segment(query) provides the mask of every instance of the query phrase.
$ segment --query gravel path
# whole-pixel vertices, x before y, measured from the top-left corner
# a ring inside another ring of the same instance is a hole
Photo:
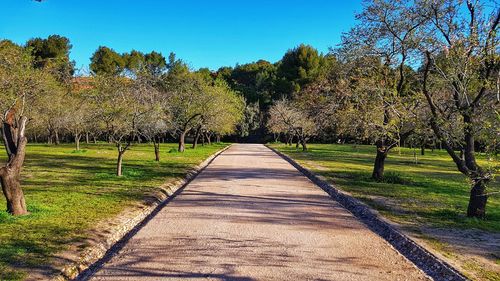
[[[287,162],[263,145],[237,144],[228,149],[217,158],[171,202],[129,240],[123,248],[90,279],[95,280],[233,280],[241,281],[267,280],[426,280],[426,276],[392,248],[389,244],[372,232],[319,188],[312,183]]]

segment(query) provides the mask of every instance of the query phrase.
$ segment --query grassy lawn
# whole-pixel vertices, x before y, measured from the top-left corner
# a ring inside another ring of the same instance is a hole
[[[82,145],[82,151],[75,151],[72,145],[49,146],[32,144],[28,146],[25,167],[22,173],[22,182],[30,215],[20,217],[12,217],[3,211],[0,212],[0,280],[22,280],[30,268],[43,268],[48,265],[51,255],[64,249],[69,243],[81,241],[86,237],[86,232],[100,221],[115,216],[126,208],[141,201],[156,188],[166,182],[184,176],[188,169],[200,163],[209,156],[227,144],[214,144],[210,146],[199,146],[196,150],[188,149],[183,153],[176,153],[176,144],[162,144],[161,161],[155,163],[153,147],[147,144],[135,145],[124,155],[124,177],[115,177],[115,160],[117,156],[116,148],[110,144]],[[5,211],[5,201],[2,194],[0,198],[0,209]],[[0,161],[5,161],[5,157],[2,153]]]
[[[386,179],[383,183],[370,180],[375,154],[374,146],[323,144],[311,144],[308,152],[297,151],[294,146],[290,147],[280,144],[272,144],[271,146],[287,154],[309,169],[325,177],[336,185],[340,189],[346,191],[376,209],[383,215],[396,222],[402,224],[404,228],[425,236],[421,230],[426,228],[452,230],[461,233],[473,230],[482,234],[489,233],[497,237],[500,232],[500,194],[493,195],[488,200],[486,220],[465,217],[469,196],[469,186],[465,177],[460,174],[446,152],[437,150],[433,152],[427,150],[425,156],[420,156],[420,150],[416,151],[419,163],[415,163],[414,150],[403,148],[399,154],[397,148],[393,150],[386,161]],[[483,267],[476,275],[487,280],[500,280],[500,272]],[[428,240],[443,252],[451,251],[448,255],[452,257],[456,255],[444,242],[429,235]],[[489,192],[500,190],[500,177],[497,176],[494,182],[489,185]],[[500,262],[500,253],[487,253],[489,259],[498,266]],[[487,166],[485,159],[480,159],[480,163]],[[500,165],[498,160],[488,165]],[[477,267],[475,263],[463,267]]]

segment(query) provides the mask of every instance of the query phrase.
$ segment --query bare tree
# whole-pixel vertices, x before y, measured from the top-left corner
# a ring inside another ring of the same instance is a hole
[[[271,131],[276,132],[280,131],[284,133],[291,132],[297,137],[297,145],[300,144],[303,151],[307,151],[307,142],[311,136],[315,134],[317,130],[317,127],[313,119],[308,116],[307,113],[299,109],[298,106],[294,105],[289,101],[285,99],[275,101],[275,103],[269,110],[270,117],[269,118],[268,127]]]
[[[370,89],[366,88],[366,84],[359,84],[363,91],[369,91],[378,98],[381,106],[382,117],[373,120],[376,133],[374,138],[377,149],[372,178],[380,181],[383,177],[385,160],[393,147],[400,145],[401,135],[410,133],[401,131],[405,126],[407,114],[402,110],[412,108],[405,105],[401,98],[408,96],[407,78],[409,59],[414,46],[418,43],[417,31],[426,21],[417,15],[413,1],[389,0],[381,1],[365,1],[364,11],[356,16],[360,23],[343,37],[343,46],[339,52],[344,57],[344,61],[357,60],[361,57],[372,57],[381,60],[368,67],[363,67],[371,72],[369,79],[360,69],[354,70],[366,81],[371,81]]]
[[[481,1],[466,1],[449,0],[445,1],[421,1],[420,6],[421,16],[429,20],[426,29],[422,31],[426,43],[419,46],[423,59],[423,69],[422,88],[431,113],[430,126],[456,165],[458,170],[471,180],[472,185],[467,213],[468,217],[484,217],[487,203],[486,185],[491,179],[493,173],[482,168],[477,162],[475,149],[477,138],[483,134],[486,129],[500,126],[498,117],[500,66],[498,25],[500,20],[500,9],[497,5],[489,15],[485,12],[485,3]],[[487,142],[494,142],[498,135],[490,134],[490,139],[482,139]],[[460,134],[456,134],[456,128],[460,128]],[[454,150],[459,147],[461,155]],[[494,126],[486,126],[486,121]]]
[[[144,113],[144,109],[142,105],[135,100],[131,88],[131,82],[127,78],[107,75],[99,76],[94,76],[95,84],[94,93],[92,97],[92,106],[91,110],[95,111],[96,120],[99,124],[100,130],[104,132],[108,139],[115,144],[118,152],[116,175],[122,177],[122,169],[123,157],[125,153],[130,147],[138,129],[138,120]]]

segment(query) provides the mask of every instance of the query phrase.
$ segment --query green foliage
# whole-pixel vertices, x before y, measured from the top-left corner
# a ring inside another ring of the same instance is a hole
[[[212,83],[213,81],[212,72],[207,68],[201,68],[195,72],[201,77],[208,83]]]
[[[298,92],[302,87],[314,81],[321,75],[326,63],[324,56],[318,53],[316,49],[308,45],[301,44],[297,47],[288,51],[283,57],[279,64],[277,71],[277,75],[280,80],[278,87],[279,87],[278,91],[285,95],[289,95],[294,92]]]
[[[175,53],[173,53],[173,52],[169,54],[167,66],[169,76],[178,76],[187,75],[189,72],[189,68],[185,62],[180,59],[177,59]]]
[[[104,46],[100,46],[94,53],[91,58],[91,62],[90,67],[91,71],[95,74],[102,75],[100,74],[107,75],[119,75],[124,69],[127,63],[125,59],[119,54],[112,49]]]
[[[134,73],[141,71],[144,67],[145,61],[145,57],[143,53],[135,50],[133,50],[129,53],[124,53],[122,56],[125,61],[125,68],[129,71],[133,72]]]
[[[276,66],[264,60],[259,60],[257,62],[236,66],[228,77],[227,73],[230,69],[223,68],[218,71],[219,75],[229,83],[234,89],[242,94],[248,103],[258,103],[261,109],[265,109],[272,103],[272,99],[274,87],[274,83],[276,76]]]
[[[247,103],[245,106],[244,112],[244,116],[241,121],[238,125],[238,135],[241,137],[247,137],[260,127],[261,120],[260,115],[259,105],[256,103]]]
[[[18,113],[22,113],[32,118],[34,108],[42,98],[47,97],[54,93],[60,93],[62,90],[60,84],[56,81],[52,75],[40,69],[33,68],[33,59],[30,51],[15,44],[7,40],[2,40],[0,43],[0,91],[1,95],[0,104],[0,111],[2,115],[10,108],[14,108]]]
[[[165,69],[167,65],[165,57],[162,54],[155,51],[152,51],[152,52],[145,55],[145,67],[147,71],[150,75],[157,76],[161,74]]]
[[[57,35],[50,35],[47,39],[37,38],[31,39],[27,41],[26,46],[30,51],[34,60],[34,66],[37,68],[42,68],[47,69],[57,76],[61,80],[68,80],[74,73],[74,62],[69,60],[69,54],[72,47],[68,38]]]
[[[170,149],[175,151],[175,144],[162,144],[163,150],[160,163],[155,162],[153,148],[149,143],[133,146],[125,156],[124,173],[123,177],[116,177],[114,173],[116,162],[116,149],[113,144],[83,145],[85,153],[73,153],[73,145],[60,145],[56,147],[41,145],[28,145],[27,158],[22,181],[30,214],[22,217],[13,217],[0,210],[0,280],[22,280],[25,276],[28,268],[49,268],[50,259],[56,252],[66,249],[71,245],[81,249],[86,245],[85,239],[98,234],[98,226],[106,220],[114,217],[124,210],[143,202],[165,182],[172,182],[185,175],[188,170],[222,147],[226,144],[217,144],[186,150],[184,154],[167,153]],[[0,206],[5,206],[5,199],[0,197]]]

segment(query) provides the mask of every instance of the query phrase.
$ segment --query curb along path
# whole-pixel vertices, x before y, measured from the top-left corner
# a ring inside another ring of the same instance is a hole
[[[302,166],[290,157],[271,147],[267,147],[269,148],[291,164],[306,176],[313,182],[320,187],[339,203],[367,225],[373,231],[381,236],[401,253],[429,275],[436,280],[443,280],[464,281],[469,280],[449,264],[434,255],[402,232],[389,221],[380,216],[377,212],[372,210],[370,207],[354,198],[350,195],[337,189],[328,183],[324,177],[315,174]]]
[[[198,165],[190,169],[182,179],[167,183],[160,187],[160,191],[152,195],[155,200],[141,210],[137,211],[134,216],[128,216],[114,228],[109,230],[110,235],[97,241],[91,241],[91,246],[86,249],[81,255],[77,261],[70,261],[68,265],[61,269],[61,274],[55,276],[52,280],[56,281],[73,280],[86,280],[104,260],[114,253],[115,249],[120,247],[124,243],[140,229],[142,225],[152,218],[160,209],[177,195],[192,180],[210,164],[214,159],[231,146],[229,145],[224,148],[214,153]]]
[[[427,280],[427,276],[381,238],[325,193],[289,163],[264,145],[238,144],[232,146],[221,154],[184,188],[183,192],[165,206],[109,257],[96,273],[84,280],[237,280],[241,281],[260,280]]]

